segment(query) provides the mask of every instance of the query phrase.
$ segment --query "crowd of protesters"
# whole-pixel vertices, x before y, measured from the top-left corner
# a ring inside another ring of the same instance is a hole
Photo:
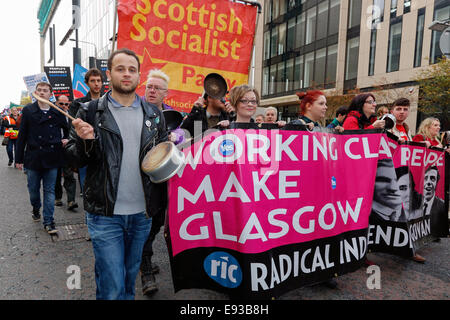
[[[8,165],[26,170],[33,221],[40,221],[42,207],[44,229],[50,234],[58,233],[53,217],[54,207],[63,205],[61,179],[67,195],[67,208],[72,211],[79,206],[75,201],[76,181],[74,174],[77,173],[83,198],[83,207],[95,258],[95,275],[98,299],[133,299],[135,295],[135,280],[140,270],[143,294],[150,295],[158,290],[155,277],[160,268],[152,261],[152,244],[164,221],[167,199],[167,184],[154,184],[139,166],[142,156],[156,144],[169,140],[178,144],[211,128],[226,129],[242,128],[243,123],[250,129],[264,123],[273,124],[274,128],[282,128],[288,124],[279,119],[277,108],[267,107],[264,114],[255,115],[260,102],[259,90],[245,84],[231,88],[226,101],[214,98],[205,93],[195,103],[190,113],[184,117],[180,127],[167,132],[163,111],[173,109],[163,102],[168,93],[170,78],[160,70],[151,70],[147,78],[145,95],[141,97],[135,93],[139,83],[140,61],[133,51],[123,49],[113,52],[108,61],[107,75],[112,89],[101,97],[102,73],[94,68],[86,73],[85,81],[90,90],[86,96],[71,103],[66,95],[58,97],[57,105],[77,119],[72,121],[43,102],[37,101],[24,107],[21,114],[14,107],[2,120]],[[355,95],[349,106],[338,107],[334,120],[326,127],[334,132],[343,132],[347,130],[384,129],[383,114],[390,113],[396,118],[395,126],[388,130],[398,137],[400,143],[407,141],[416,141],[428,146],[444,147],[448,144],[440,139],[440,123],[436,117],[423,120],[416,135],[412,136],[406,121],[411,103],[405,98],[398,99],[388,108],[377,108],[374,93]],[[310,131],[321,130],[327,109],[326,95],[320,89],[297,93],[300,101],[298,118],[291,121],[289,125],[303,125]],[[52,94],[51,84],[43,82],[37,84],[35,94],[48,101]],[[332,289],[338,284],[331,278],[323,283]],[[423,263],[426,259],[415,253],[413,260]],[[41,181],[43,185],[43,199],[41,199]]]

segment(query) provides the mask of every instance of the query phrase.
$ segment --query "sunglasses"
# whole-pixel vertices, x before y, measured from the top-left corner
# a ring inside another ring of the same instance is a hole
[[[68,103],[58,102],[59,105],[64,106],[70,106],[70,103]]]

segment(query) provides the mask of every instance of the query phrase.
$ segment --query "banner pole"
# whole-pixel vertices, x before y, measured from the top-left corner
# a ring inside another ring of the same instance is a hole
[[[255,6],[258,7],[258,8],[255,25],[255,30],[253,38],[252,49],[250,59],[250,68],[249,72],[252,71],[251,77],[251,81],[250,85],[254,87],[254,62],[255,42],[255,38],[257,34],[260,13],[262,12],[262,8],[261,4],[257,1],[256,1],[243,0],[238,2],[243,2],[249,5]],[[233,1],[236,2],[235,0]]]
[[[118,0],[115,0],[114,18],[113,31],[112,44],[111,53],[114,52],[116,43],[117,34],[116,29],[117,25],[118,11]]]

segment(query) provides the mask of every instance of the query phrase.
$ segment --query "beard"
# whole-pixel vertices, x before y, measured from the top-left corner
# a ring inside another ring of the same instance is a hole
[[[118,83],[111,81],[112,86],[114,91],[118,92],[117,93],[126,95],[129,94],[134,93],[138,85],[138,82],[134,83],[130,88],[123,88],[119,81]]]

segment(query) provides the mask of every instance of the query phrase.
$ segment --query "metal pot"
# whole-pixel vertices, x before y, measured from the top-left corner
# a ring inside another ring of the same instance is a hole
[[[148,151],[141,164],[141,168],[150,178],[153,183],[160,183],[168,180],[175,175],[182,166],[185,160],[184,153],[177,148],[173,142],[166,141],[157,145]]]

